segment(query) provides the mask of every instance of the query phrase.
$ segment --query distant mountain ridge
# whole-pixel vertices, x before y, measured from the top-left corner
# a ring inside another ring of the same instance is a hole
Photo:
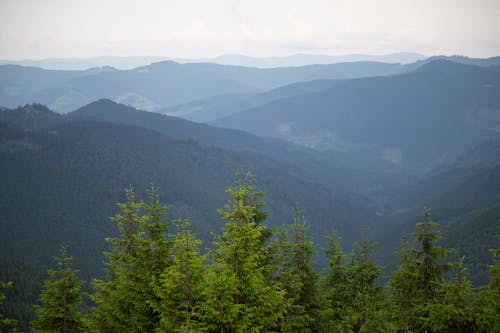
[[[224,65],[228,65],[263,68],[301,66],[316,64],[330,64],[343,62],[374,61],[392,63],[411,63],[425,58],[425,56],[417,53],[407,52],[396,53],[380,55],[366,55],[360,54],[336,55],[295,54],[287,56],[265,57],[253,57],[235,54],[229,54],[223,55],[213,58],[187,58],[140,56],[107,56],[87,58],[51,58],[36,60],[31,59],[21,60],[0,60],[0,64],[6,64],[37,67],[45,69],[56,70],[84,70],[96,67],[109,66],[122,70],[126,70],[148,65],[152,63],[169,60],[181,63],[214,63]]]
[[[163,61],[127,70],[120,70],[107,66],[78,71],[45,70],[40,68],[11,65],[0,65],[0,105],[12,108],[29,103],[41,103],[59,112],[68,112],[99,99],[106,98],[145,110],[154,111],[177,105],[182,105],[197,100],[210,98],[223,95],[246,95],[260,93],[297,82],[327,79],[348,79],[392,75],[413,70],[425,63],[419,62],[407,65],[369,61],[349,62],[330,64],[319,64],[295,67],[284,67],[263,69],[250,67],[222,65],[210,63],[191,63],[181,64],[171,61]],[[481,63],[497,61],[482,59]]]
[[[260,92],[295,82],[326,78],[350,78],[393,74],[401,70],[401,65],[369,62],[326,65],[313,65],[301,67],[263,69],[202,63],[190,64],[179,64],[169,60],[129,70],[119,70],[111,68],[99,68],[83,71],[55,71],[11,65],[0,65],[0,105],[11,108],[28,103],[42,103],[59,112],[69,112],[98,99],[107,98],[143,109],[152,111],[160,108],[218,95],[231,94],[247,94]]]
[[[398,165],[416,168],[430,167],[448,154],[453,154],[489,138],[500,135],[500,66],[482,67],[439,59],[423,65],[414,71],[397,75],[347,80],[323,90],[318,88],[316,92],[274,100],[266,104],[255,106],[251,105],[245,110],[211,122],[212,125],[243,130],[262,136],[278,137],[322,150],[357,150],[362,153],[379,155]]]

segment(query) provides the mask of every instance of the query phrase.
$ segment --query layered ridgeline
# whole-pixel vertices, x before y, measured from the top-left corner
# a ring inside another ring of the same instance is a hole
[[[80,71],[45,70],[37,68],[12,65],[0,65],[1,86],[0,105],[13,107],[26,103],[42,103],[59,112],[67,112],[101,98],[107,98],[148,110],[157,110],[165,107],[219,95],[236,94],[250,94],[301,81],[325,78],[334,79],[394,74],[404,69],[403,65],[371,62],[350,63],[327,65],[312,65],[299,67],[262,69],[236,66],[227,66],[207,63],[181,64],[170,61],[165,61],[128,70],[119,70],[109,67],[103,67]]]
[[[315,231],[326,225],[339,222],[338,217],[349,226],[342,231],[348,243],[359,233],[359,225],[377,225],[372,229],[381,231],[379,238],[387,246],[388,254],[396,246],[401,232],[410,229],[423,206],[432,207],[435,215],[445,224],[460,226],[454,232],[476,240],[487,234],[483,250],[470,254],[470,258],[483,257],[477,263],[483,267],[487,261],[486,249],[494,244],[495,222],[491,219],[479,226],[468,215],[494,207],[498,200],[497,171],[500,158],[495,149],[495,141],[490,141],[450,162],[417,177],[401,173],[396,170],[381,172],[388,166],[369,158],[339,162],[339,154],[328,154],[278,140],[261,138],[238,130],[222,129],[194,123],[181,119],[138,110],[106,100],[101,99],[63,117],[38,104],[0,113],[2,121],[33,129],[25,134],[23,129],[6,126],[2,132],[11,131],[17,135],[15,139],[4,137],[2,145],[10,155],[5,159],[3,175],[6,183],[10,182],[20,198],[28,198],[10,175],[14,169],[27,185],[47,182],[39,188],[55,189],[50,186],[56,177],[62,185],[55,188],[67,188],[69,184],[79,184],[84,197],[90,197],[85,206],[63,201],[75,197],[58,193],[53,195],[64,197],[58,206],[67,218],[71,217],[71,211],[81,209],[83,218],[99,224],[109,216],[113,208],[110,202],[117,201],[122,189],[132,183],[143,190],[151,181],[169,189],[165,194],[169,202],[182,203],[184,213],[194,216],[196,230],[211,231],[216,220],[215,209],[223,200],[221,189],[230,182],[236,170],[252,170],[258,177],[259,183],[270,197],[271,222],[286,219],[294,202],[304,207]],[[22,163],[22,167],[7,167],[8,163],[19,163],[15,158],[31,159],[33,163]],[[353,194],[353,190],[361,191],[370,197],[372,201]],[[96,186],[100,186],[98,193],[108,199],[103,199],[91,193]],[[477,226],[474,236],[464,231]],[[39,205],[47,208],[45,215],[50,215],[51,205]],[[33,201],[39,201],[38,192],[33,192]],[[98,211],[100,218],[95,218],[92,212]],[[35,136],[44,133],[43,140]],[[274,195],[281,199],[275,203]],[[57,176],[62,167],[64,172]]]
[[[341,152],[357,151],[359,155],[369,155],[384,159],[394,166],[415,172],[427,169],[450,157],[457,156],[463,149],[470,148],[486,139],[499,136],[500,82],[500,66],[484,67],[461,64],[444,60],[436,60],[406,74],[350,80],[335,84],[324,82],[324,90],[319,82],[311,82],[318,87],[317,91],[284,98],[278,98],[266,104],[257,106],[250,104],[247,110],[210,122],[214,125],[245,130],[258,135],[282,138],[321,150]]]
[[[51,70],[13,65],[0,65],[0,105],[7,107],[15,107],[28,103],[41,103],[58,112],[68,112],[101,98],[106,98],[147,110],[158,110],[180,104],[186,107],[169,108],[166,112],[181,114],[189,113],[199,110],[200,102],[195,109],[191,102],[201,99],[215,99],[227,101],[229,94],[234,99],[297,82],[321,79],[348,79],[380,75],[389,75],[412,70],[422,65],[425,61],[405,65],[370,61],[348,62],[332,64],[260,69],[258,68],[201,63],[181,64],[170,61],[164,61],[127,70],[120,70],[107,66],[76,71]],[[451,58],[451,60],[483,64],[485,60],[462,58]],[[489,63],[495,63],[498,59],[492,58]]]
[[[90,275],[98,274],[105,235],[112,233],[108,219],[116,209],[115,204],[123,194],[123,189],[132,184],[141,197],[152,182],[162,190],[162,199],[177,207],[171,211],[172,216],[190,216],[195,230],[206,240],[211,231],[219,230],[221,224],[215,210],[225,202],[224,188],[231,183],[237,170],[250,171],[256,175],[259,187],[266,191],[266,199],[270,213],[269,222],[276,225],[291,218],[293,205],[297,203],[304,208],[313,225],[313,234],[320,235],[333,228],[345,231],[347,238],[358,234],[361,226],[375,221],[369,205],[358,196],[348,192],[337,192],[302,175],[300,169],[272,159],[268,156],[247,151],[228,150],[213,146],[202,145],[192,140],[180,140],[156,131],[137,126],[130,126],[97,120],[90,112],[92,105],[69,116],[61,116],[37,105],[31,105],[20,109],[2,112],[1,141],[2,166],[1,179],[3,186],[1,197],[2,230],[0,251],[4,256],[15,257],[37,264],[46,263],[56,251],[58,244],[65,242],[73,248],[82,271]],[[96,107],[121,108],[108,101],[92,104]],[[146,120],[151,113],[141,112]],[[239,137],[233,134],[233,143]],[[31,122],[38,117],[40,122]]]

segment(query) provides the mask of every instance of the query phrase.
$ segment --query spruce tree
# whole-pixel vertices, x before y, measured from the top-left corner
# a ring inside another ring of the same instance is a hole
[[[266,241],[270,233],[261,223],[267,214],[261,210],[264,204],[260,199],[261,193],[253,191],[254,181],[253,177],[248,173],[243,181],[238,174],[235,186],[228,188],[227,192],[231,198],[226,204],[224,209],[219,209],[220,216],[226,222],[223,233],[216,241],[216,249],[210,253],[214,264],[209,275],[207,301],[204,310],[204,318],[213,332],[263,332],[270,331],[276,328],[283,309],[279,308],[283,300],[283,292],[274,284],[270,284],[266,277],[269,271],[267,256],[268,252]]]
[[[280,322],[280,332],[310,332],[317,331],[316,323],[319,310],[319,305],[318,274],[314,269],[312,263],[313,245],[309,239],[307,232],[309,227],[300,209],[294,206],[294,220],[292,224],[281,228],[278,234],[275,249],[275,256],[277,260],[277,280],[281,290],[285,292],[284,314]]]
[[[475,323],[478,332],[500,332],[500,249],[491,249],[490,252],[493,257],[494,263],[489,266],[489,284],[482,289],[472,306],[475,311],[477,317]]]
[[[381,269],[376,263],[374,257],[374,251],[375,243],[368,240],[366,231],[362,242],[355,244],[355,248],[349,256],[345,255],[342,249],[340,239],[335,233],[329,237],[329,247],[327,251],[329,266],[328,274],[323,283],[323,294],[325,298],[323,313],[324,331],[353,332],[387,332],[391,330],[384,315],[385,304],[381,289],[377,284],[377,280],[380,275]]]
[[[160,274],[168,264],[167,260],[169,243],[164,239],[166,228],[162,221],[167,207],[159,205],[159,198],[157,190],[153,186],[150,192],[150,201],[149,205],[136,201],[134,192],[132,188],[126,190],[126,202],[118,204],[121,212],[114,216],[111,220],[118,226],[120,237],[107,239],[111,246],[111,252],[105,253],[106,257],[107,280],[94,280],[94,287],[96,291],[92,298],[96,304],[89,322],[93,330],[99,332],[115,332],[125,330],[131,332],[149,332],[155,329],[159,321],[159,314],[154,310],[154,306],[158,299],[154,291],[154,286],[158,283]]]
[[[388,332],[391,328],[386,319],[384,310],[385,306],[384,298],[382,294],[382,288],[377,285],[377,281],[380,276],[381,271],[381,267],[377,265],[374,256],[374,249],[377,243],[369,241],[366,229],[363,235],[363,241],[355,243],[355,248],[350,257],[351,262],[348,268],[348,289],[354,292],[351,296],[348,305],[348,314],[345,318],[353,332]]]
[[[171,264],[161,273],[160,284],[155,288],[159,301],[156,309],[160,314],[160,320],[158,332],[201,332],[200,313],[200,309],[203,295],[205,267],[203,265],[205,258],[200,255],[199,247],[201,242],[189,231],[189,221],[182,221],[179,227],[180,229],[173,242],[171,253]]]
[[[435,303],[438,297],[438,286],[443,283],[443,278],[444,274],[450,266],[442,261],[449,251],[437,245],[437,242],[440,238],[440,234],[436,229],[438,224],[430,219],[430,210],[424,209],[422,222],[417,223],[417,232],[413,234],[416,246],[410,248],[405,240],[403,249],[399,251],[401,259],[401,263],[391,278],[390,283],[394,308],[392,312],[400,330],[405,331],[420,331],[424,330],[425,323],[428,318],[428,313],[425,308],[430,304]]]
[[[340,332],[347,331],[349,327],[344,327],[344,322],[343,320],[346,316],[346,306],[350,300],[353,293],[350,289],[349,280],[349,273],[345,262],[346,256],[342,248],[342,242],[340,237],[334,231],[327,237],[328,243],[328,247],[325,252],[326,252],[328,264],[327,270],[327,274],[323,280],[321,286],[324,303],[322,314],[322,319],[323,331],[328,332]]]
[[[17,321],[13,319],[7,318],[2,314],[0,312],[0,331],[5,332],[3,331],[7,331],[7,329],[11,328],[11,332],[16,332]],[[0,300],[0,304],[2,304],[5,298],[4,294],[1,290],[3,289],[12,288],[13,284],[12,282],[6,282],[0,281]]]
[[[73,258],[67,254],[67,250],[65,246],[61,246],[59,257],[55,258],[57,265],[57,270],[48,269],[49,278],[44,283],[44,288],[40,296],[40,300],[41,304],[36,306],[35,310],[38,318],[33,322],[33,326],[37,331],[44,332],[62,332],[66,333],[75,332],[80,332],[82,329],[82,324],[81,315],[76,309],[81,300],[81,295],[80,290],[82,285],[82,281],[78,280],[76,276],[77,271],[72,268],[72,264]]]
[[[453,267],[455,273],[451,281],[445,281],[438,285],[439,298],[435,298],[434,302],[428,304],[422,309],[428,312],[421,324],[423,332],[425,330],[432,332],[455,332],[459,333],[468,332],[485,332],[480,327],[478,320],[481,316],[479,311],[474,306],[474,301],[476,294],[470,282],[467,277],[467,270],[464,263],[464,257],[460,255],[459,249],[457,246],[457,259]]]

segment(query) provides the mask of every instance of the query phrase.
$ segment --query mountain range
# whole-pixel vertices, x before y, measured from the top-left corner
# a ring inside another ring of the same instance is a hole
[[[169,60],[181,63],[214,63],[222,65],[227,65],[251,67],[265,68],[280,67],[303,66],[314,64],[328,64],[344,62],[373,61],[392,63],[410,63],[427,58],[421,54],[408,52],[397,53],[381,55],[368,55],[358,54],[333,56],[329,55],[299,54],[278,57],[265,57],[261,58],[235,54],[222,55],[214,58],[201,58],[197,59],[181,58],[154,57],[148,56],[143,57],[137,56],[120,57],[116,56],[108,56],[88,58],[51,58],[36,60],[27,59],[14,61],[4,60],[0,60],[0,64],[5,64],[27,66],[55,70],[85,70],[90,68],[106,66],[111,66],[118,69],[131,69],[147,65],[156,62]]]
[[[245,100],[231,104],[238,112],[210,121],[212,125],[243,130],[262,136],[281,138],[319,150],[343,152],[358,151],[359,155],[366,154],[386,160],[395,167],[400,167],[411,171],[426,170],[489,138],[498,137],[500,125],[500,66],[479,67],[439,59],[418,67],[413,71],[396,75],[337,81],[317,81],[302,83],[310,88],[302,94],[292,94],[283,97],[276,93],[262,103]],[[264,100],[260,94],[258,101]]]
[[[20,258],[34,264],[47,264],[60,243],[67,243],[73,250],[83,271],[91,276],[97,274],[96,269],[100,264],[105,237],[113,233],[108,219],[116,209],[116,202],[123,199],[123,189],[130,185],[134,186],[140,198],[144,198],[149,184],[154,183],[160,188],[163,200],[173,206],[171,217],[190,216],[195,230],[210,245],[210,232],[220,229],[222,225],[215,209],[223,206],[226,199],[225,188],[233,183],[236,171],[251,172],[256,176],[258,188],[266,193],[265,199],[270,212],[269,221],[270,225],[278,225],[291,219],[293,206],[297,204],[305,208],[315,234],[320,235],[334,228],[345,232],[348,239],[358,233],[358,228],[372,220],[370,207],[362,197],[346,191],[335,191],[308,178],[297,168],[249,151],[238,151],[200,144],[192,140],[180,140],[145,127],[124,125],[119,116],[115,120],[105,121],[96,120],[91,111],[112,107],[114,103],[102,100],[64,117],[37,105],[1,112],[0,144],[3,164],[1,173],[3,188],[1,196],[3,229],[0,251],[4,256]],[[37,123],[36,129],[29,125],[36,116],[45,120]],[[151,113],[141,112],[146,124]]]
[[[270,214],[268,224],[275,226],[291,220],[293,204],[303,207],[320,254],[326,232],[336,228],[348,247],[359,236],[363,227],[369,227],[374,239],[379,240],[382,262],[390,264],[402,233],[411,230],[424,206],[431,207],[451,247],[460,241],[463,251],[473,264],[473,277],[484,282],[489,248],[496,247],[500,212],[500,68],[498,58],[480,59],[437,57],[405,65],[368,62],[267,69],[201,63],[183,64],[167,61],[127,70],[105,67],[82,71],[58,71],[10,65],[0,66],[0,183],[1,256],[19,259],[32,265],[46,265],[57,251],[58,244],[67,242],[76,258],[76,263],[86,277],[98,276],[106,237],[116,232],[109,219],[116,211],[116,202],[123,200],[123,189],[133,185],[140,199],[145,199],[151,182],[159,186],[163,201],[172,205],[170,218],[190,216],[196,233],[210,246],[210,232],[220,230],[221,222],[215,211],[227,198],[223,190],[233,182],[237,170],[255,173],[258,189],[263,190]]]
[[[255,94],[298,82],[326,79],[349,79],[366,77],[391,75],[411,71],[427,63],[427,59],[418,62],[404,65],[396,63],[388,63],[368,61],[327,64],[318,64],[296,67],[260,68],[222,65],[210,63],[191,63],[181,64],[170,61],[157,62],[127,70],[120,70],[107,66],[82,70],[48,70],[32,67],[26,67],[15,65],[0,65],[0,105],[12,108],[28,103],[41,103],[58,112],[68,112],[99,99],[106,98],[145,110],[156,111],[177,105],[188,104],[196,100],[215,98],[219,96]],[[466,62],[476,64],[487,64],[498,63],[498,59],[477,59],[450,57],[452,61]]]

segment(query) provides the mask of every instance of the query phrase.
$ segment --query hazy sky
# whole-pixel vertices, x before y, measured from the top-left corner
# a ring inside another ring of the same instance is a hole
[[[210,57],[230,53],[264,56],[285,55],[296,53],[333,54],[347,54],[354,53],[377,54],[407,51],[422,53],[426,55],[447,54],[459,54],[478,57],[500,55],[500,0],[282,0],[138,0],[0,0],[0,59],[10,59],[60,57],[88,57],[104,55],[144,55],[193,58]]]

